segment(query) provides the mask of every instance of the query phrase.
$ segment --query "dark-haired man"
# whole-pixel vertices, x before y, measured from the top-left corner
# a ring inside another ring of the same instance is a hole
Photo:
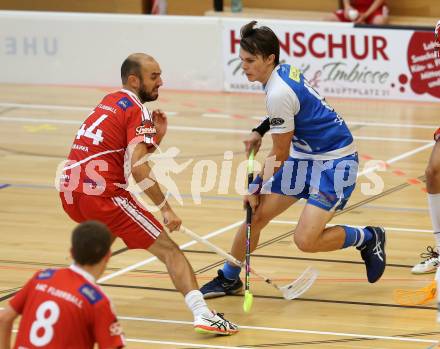
[[[10,339],[13,321],[20,314],[22,315],[14,348],[42,348],[46,349],[71,348],[93,349],[95,342],[103,349],[121,348],[125,345],[122,329],[112,309],[110,301],[101,289],[95,282],[103,273],[110,257],[111,234],[106,226],[98,222],[88,221],[77,226],[72,233],[71,240],[71,252],[74,262],[69,268],[49,269],[37,272],[15,296],[6,307],[0,313],[0,349],[10,349]]]
[[[149,251],[165,264],[176,289],[184,295],[186,304],[193,314],[195,331],[202,333],[213,333],[227,335],[237,332],[237,327],[222,317],[222,314],[210,311],[200,292],[192,267],[180,249],[170,238],[159,221],[136,200],[126,188],[128,181],[124,172],[125,167],[146,194],[160,210],[165,226],[171,231],[178,230],[182,221],[171,208],[153,175],[146,156],[157,148],[167,129],[166,115],[157,109],[151,113],[142,103],[157,100],[158,90],[162,85],[161,70],[156,60],[147,54],[135,53],[126,58],[121,67],[122,90],[106,95],[86,119],[76,134],[67,162],[64,166],[61,177],[60,194],[64,210],[76,223],[91,219],[102,221],[108,226],[114,237],[120,237],[129,249],[144,249]]]
[[[252,149],[257,152],[264,134],[270,130],[273,146],[263,165],[263,169],[255,179],[245,200],[245,205],[249,202],[254,212],[251,230],[251,252],[257,247],[261,230],[273,219],[300,199],[305,199],[306,203],[295,230],[294,241],[300,250],[307,252],[331,251],[354,246],[360,250],[366,266],[368,281],[374,284],[382,275],[385,268],[385,230],[377,227],[356,228],[348,226],[325,227],[337,210],[342,210],[354,189],[358,166],[358,158],[352,136],[344,121],[325,100],[313,88],[298,69],[288,64],[279,64],[280,47],[278,39],[272,30],[267,27],[255,28],[256,21],[252,21],[241,28],[240,55],[243,70],[249,81],[258,81],[263,84],[266,97],[267,118],[257,127],[245,141],[247,154]],[[239,275],[241,268],[225,262],[222,270],[217,271],[219,275],[200,289],[206,298],[214,297],[237,293],[241,290],[242,284]],[[245,255],[246,227],[244,223],[236,234],[231,250],[232,256],[243,262]]]

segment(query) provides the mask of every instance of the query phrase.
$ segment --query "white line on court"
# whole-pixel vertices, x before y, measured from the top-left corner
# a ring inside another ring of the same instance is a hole
[[[93,107],[82,107],[74,106],[52,105],[29,104],[7,103],[0,102],[0,107],[11,108],[27,109],[48,110],[60,110],[83,111],[90,112],[95,108]],[[178,112],[169,111],[165,111],[168,117],[169,116],[174,116],[178,114]]]
[[[157,260],[157,257],[151,257],[144,260],[115,272],[107,275],[99,279],[98,282],[101,283],[120,275],[138,268],[142,266],[153,262]],[[219,235],[240,225],[242,222],[241,220],[231,224],[227,226],[214,231],[203,236],[204,239],[208,239],[215,236]],[[184,249],[197,243],[194,239],[188,242],[179,246],[180,249]]]
[[[390,123],[371,122],[357,121],[347,121],[346,123],[350,125],[372,126],[385,127],[407,128],[416,129],[430,129],[434,131],[438,128],[438,126],[432,125],[424,125],[410,124]]]
[[[398,161],[411,156],[428,148],[433,147],[434,143],[434,141],[429,141],[429,143],[417,148],[407,152],[401,154],[390,159],[385,161],[386,164],[391,164]],[[362,176],[375,171],[382,167],[378,163],[378,165],[368,168],[367,168],[363,171],[359,173],[358,172],[358,177]]]
[[[134,338],[125,338],[126,343],[127,342],[140,343],[150,344],[169,345],[179,346],[192,347],[202,348],[225,349],[253,349],[253,347],[246,346],[246,347],[242,346],[238,347],[225,346],[217,345],[211,345],[195,343],[182,342],[164,341],[150,340]],[[12,332],[17,334],[18,330],[19,329],[13,329]],[[4,308],[0,308],[1,311]]]
[[[9,122],[34,123],[39,123],[70,124],[80,125],[82,121],[62,119],[40,118],[22,117],[0,116],[0,121]],[[174,130],[192,132],[218,133],[239,134],[247,134],[251,131],[247,130],[224,128],[214,128],[200,127],[182,126],[170,125],[167,129]],[[426,143],[431,144],[432,140],[420,139],[406,138],[384,137],[358,136],[353,137],[358,140],[375,141],[400,142],[411,143]]]
[[[347,125],[354,125],[374,127],[392,127],[399,128],[422,129],[427,129],[434,130],[439,127],[435,125],[424,125],[412,124],[390,123],[373,122],[359,121],[349,121],[345,120]],[[232,115],[228,114],[206,113],[202,113],[202,117],[232,118]],[[261,121],[265,119],[265,116],[251,116],[250,119]]]
[[[326,331],[304,330],[300,329],[278,328],[271,327],[251,326],[241,326],[240,324],[239,329],[241,330],[246,329],[256,331],[278,332],[291,333],[313,334],[316,335],[327,335],[339,337],[352,337],[370,339],[375,339],[395,341],[408,342],[439,343],[435,340],[422,339],[410,338],[394,336],[382,336],[362,334],[353,333],[335,332]],[[131,321],[154,322],[159,323],[182,324],[189,325],[193,325],[193,323],[189,321],[170,320],[150,318],[136,317],[118,316],[118,319],[122,320]]]
[[[419,143],[433,143],[433,141],[425,139],[402,138],[388,137],[382,137],[362,136],[354,136],[353,134],[353,138],[357,140],[376,141],[385,141],[398,142]]]
[[[29,109],[62,110],[73,110],[86,111],[90,111],[95,107],[80,107],[76,106],[56,105],[31,104],[1,102],[0,103],[0,107],[11,108]],[[424,125],[412,124],[390,123],[373,122],[359,121],[346,121],[347,124],[352,125],[372,126],[385,127],[408,128],[415,129],[413,128],[424,129],[430,129],[434,130],[439,127],[436,125]],[[219,113],[203,113],[201,117],[222,118],[229,118],[233,117],[229,114]],[[262,120],[266,117],[262,116],[250,116],[251,119]],[[179,112],[171,112],[167,111],[166,113],[169,115],[177,115]]]
[[[11,122],[32,123],[48,123],[74,125],[80,125],[82,121],[76,120],[56,119],[42,118],[20,117],[16,117],[1,116],[0,121]]]
[[[431,343],[437,344],[440,341],[433,339],[421,339],[401,337],[378,336],[353,333],[330,332],[303,330],[296,330],[285,328],[262,327],[256,326],[240,326],[240,330],[245,329],[277,332],[302,333],[320,335],[328,335],[338,337],[352,337],[370,339],[378,339],[402,342]],[[219,345],[214,345],[194,343],[177,342],[167,341],[155,341],[146,339],[130,338],[126,338],[126,342],[141,343],[146,343],[162,345],[167,345],[186,346],[198,348],[229,349],[251,349],[255,347],[244,346],[234,347]],[[139,318],[124,316],[118,316],[118,319],[130,321],[144,321],[168,323],[174,323],[191,325],[194,323],[187,321],[163,320],[157,319]],[[11,331],[17,334],[18,330],[15,329]]]
[[[158,344],[163,346],[168,345],[178,346],[191,347],[202,348],[225,349],[253,349],[253,347],[246,346],[246,347],[242,346],[238,347],[225,346],[215,345],[211,345],[195,343],[182,342],[164,341],[159,341],[142,339],[134,338],[125,338],[126,343],[127,342],[139,343],[150,344]],[[17,334],[18,330],[19,329],[13,329],[12,332]]]
[[[410,338],[395,336],[383,336],[340,332],[320,331],[296,329],[280,328],[253,326],[239,326],[240,330],[246,329],[250,330],[259,331],[292,333],[298,333],[320,335],[327,335],[339,337],[352,337],[369,339],[388,340],[393,341],[408,342],[431,343],[440,343],[436,340],[422,339]],[[181,346],[186,345],[209,348],[242,349],[251,348],[253,347],[237,347],[215,346],[202,345],[194,343],[184,343],[165,341],[153,341],[138,339],[127,339],[127,341],[161,344],[173,344]],[[118,319],[122,320],[131,321],[152,322],[161,323],[193,325],[193,322],[188,321],[159,319],[138,317],[118,316]],[[15,328],[12,332],[18,332]]]
[[[232,116],[228,114],[214,113],[204,113],[203,112],[202,117],[213,118],[220,118],[224,119],[227,118],[232,118]]]
[[[421,125],[415,124],[387,123],[376,122],[356,121],[349,121],[345,120],[346,124],[349,125],[370,126],[368,127],[392,127],[399,128],[420,129],[429,129],[434,131],[439,127],[435,125]],[[266,117],[257,116],[254,116],[250,118],[261,121]]]
[[[62,110],[83,111],[89,111],[93,110],[93,107],[68,106],[62,105],[55,105],[33,104],[11,103],[4,102],[0,102],[0,107],[9,108],[29,109],[56,110]]]
[[[402,228],[396,227],[384,227],[385,230],[388,231],[404,232],[411,233],[426,233],[433,234],[433,230],[421,229]],[[294,225],[298,223],[298,221],[282,220],[272,220],[271,223],[277,224],[281,224]],[[363,228],[364,226],[349,225],[356,228]],[[332,226],[336,226],[339,224],[328,224],[326,225],[330,227]]]
[[[171,125],[173,126],[168,126],[169,129],[182,131],[195,132],[217,133],[237,134],[247,134],[251,131],[247,130],[234,129],[224,128],[217,128],[197,127],[185,126],[181,126]]]
[[[151,344],[168,345],[179,346],[183,346],[193,348],[208,348],[229,349],[252,349],[255,347],[243,346],[238,347],[215,345],[211,345],[195,343],[176,342],[168,341],[156,341],[152,340],[134,339],[126,339],[127,342],[142,343]]]
[[[327,335],[339,337],[353,337],[369,339],[378,339],[394,341],[409,342],[432,343],[436,344],[440,342],[436,340],[409,338],[396,336],[382,336],[361,334],[337,332],[292,329],[255,326],[239,326],[240,330],[246,329],[260,331],[294,333],[299,333],[321,335]],[[253,348],[251,347],[236,347],[216,346],[202,345],[194,343],[184,343],[165,341],[154,341],[138,339],[127,339],[127,341],[145,343],[164,344],[172,344],[180,346],[191,346],[208,348],[233,349],[242,349]],[[151,322],[175,324],[194,325],[190,321],[170,320],[138,317],[118,316],[120,320],[132,321]],[[17,329],[13,329],[14,333],[18,332]],[[1,310],[5,308],[0,308]]]

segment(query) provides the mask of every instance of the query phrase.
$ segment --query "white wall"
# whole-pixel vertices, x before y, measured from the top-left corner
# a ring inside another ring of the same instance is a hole
[[[0,11],[0,83],[22,83],[115,86],[120,86],[119,68],[124,58],[132,52],[144,52],[152,55],[158,60],[163,71],[164,87],[170,89],[223,90],[223,71],[221,63],[221,29],[217,18],[166,16],[125,15],[101,14]]]

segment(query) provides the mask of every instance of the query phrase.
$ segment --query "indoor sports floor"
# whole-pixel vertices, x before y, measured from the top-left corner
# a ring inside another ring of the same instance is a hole
[[[435,322],[436,308],[434,301],[418,307],[398,306],[393,299],[394,289],[418,289],[429,284],[435,275],[414,276],[409,271],[420,260],[419,255],[433,241],[425,191],[424,172],[433,145],[432,134],[439,125],[440,104],[429,103],[328,99],[344,118],[355,136],[361,163],[358,185],[347,206],[331,223],[354,225],[380,225],[386,227],[388,268],[381,280],[373,286],[366,281],[365,268],[358,252],[354,248],[328,253],[305,254],[293,244],[291,234],[304,204],[300,202],[281,215],[266,228],[251,261],[256,270],[273,278],[282,285],[292,282],[308,265],[320,270],[319,278],[307,293],[293,301],[284,300],[280,292],[257,279],[250,279],[254,302],[251,313],[245,314],[242,309],[243,297],[237,296],[210,300],[209,305],[241,326],[240,334],[229,337],[205,337],[192,331],[192,316],[184,304],[183,297],[175,291],[163,265],[145,251],[127,251],[119,240],[112,248],[117,253],[110,261],[102,287],[112,299],[125,331],[129,348],[432,348],[440,338],[440,326]],[[37,269],[69,265],[69,236],[74,224],[63,211],[54,185],[56,168],[66,156],[77,130],[89,112],[110,89],[79,87],[0,85],[0,301],[0,307]],[[241,198],[237,190],[244,186],[244,173],[235,171],[244,158],[242,139],[265,113],[264,95],[243,94],[180,92],[163,90],[158,101],[148,104],[150,110],[159,107],[169,114],[169,131],[161,147],[166,159],[175,154],[170,176],[177,186],[183,204],[171,200],[184,225],[228,251],[235,229],[244,219]],[[223,259],[181,233],[173,233],[172,238],[184,248],[201,284],[212,279]],[[232,172],[228,175],[225,151],[233,151]],[[261,160],[271,147],[267,138],[257,159]],[[140,262],[144,263],[133,271],[130,267]],[[366,167],[367,162],[378,165],[373,169]],[[226,176],[220,181],[221,168]],[[385,160],[386,165],[371,160]]]

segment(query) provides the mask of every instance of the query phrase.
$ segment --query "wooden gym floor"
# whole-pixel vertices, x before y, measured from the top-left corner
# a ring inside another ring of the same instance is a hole
[[[243,298],[238,296],[210,300],[209,305],[242,326],[240,333],[231,337],[203,337],[191,329],[192,316],[185,306],[181,295],[175,291],[162,264],[143,251],[125,251],[118,240],[112,250],[121,252],[110,260],[103,287],[114,303],[128,339],[128,348],[427,348],[434,347],[440,336],[440,330],[435,321],[436,309],[434,302],[418,307],[398,306],[393,299],[393,289],[418,289],[430,283],[434,275],[413,276],[410,269],[426,246],[433,243],[423,175],[432,146],[432,134],[439,125],[440,104],[328,99],[347,122],[355,137],[361,161],[361,173],[356,190],[344,211],[332,220],[332,224],[381,225],[387,228],[388,268],[378,284],[370,285],[366,280],[364,266],[357,251],[353,248],[329,253],[306,254],[299,251],[293,243],[291,234],[303,205],[299,203],[280,216],[266,228],[252,260],[255,269],[274,278],[281,285],[289,283],[309,265],[319,269],[320,275],[313,287],[298,300],[285,301],[279,292],[257,279],[252,279],[254,305],[250,315],[242,312]],[[77,129],[89,112],[110,89],[49,86],[0,85],[0,229],[2,243],[0,247],[0,307],[39,268],[69,265],[69,236],[74,224],[62,210],[54,184],[55,170],[68,152]],[[243,176],[236,173],[236,168],[244,159],[242,138],[265,112],[263,95],[180,92],[162,90],[158,101],[148,105],[150,110],[159,107],[168,112],[170,128],[161,150],[177,147],[179,153],[175,159],[178,165],[193,160],[171,176],[179,188],[183,205],[173,200],[174,206],[186,226],[201,235],[211,234],[210,241],[227,250],[237,227],[244,218],[240,196],[235,187],[243,186]],[[177,232],[171,235],[179,245],[187,244],[185,250],[201,285],[213,277],[222,259],[203,246]],[[218,173],[225,162],[225,151],[233,151],[233,166],[227,187],[219,184],[219,175],[214,182],[206,182],[207,167]],[[373,173],[364,167],[368,160],[383,160],[389,164]],[[199,203],[192,189],[201,177],[204,190]],[[267,138],[257,159],[261,160],[271,147]],[[383,180],[383,189],[377,188],[371,178],[374,173]],[[142,261],[144,265],[132,271],[114,274]],[[369,185],[378,191],[363,195]]]

